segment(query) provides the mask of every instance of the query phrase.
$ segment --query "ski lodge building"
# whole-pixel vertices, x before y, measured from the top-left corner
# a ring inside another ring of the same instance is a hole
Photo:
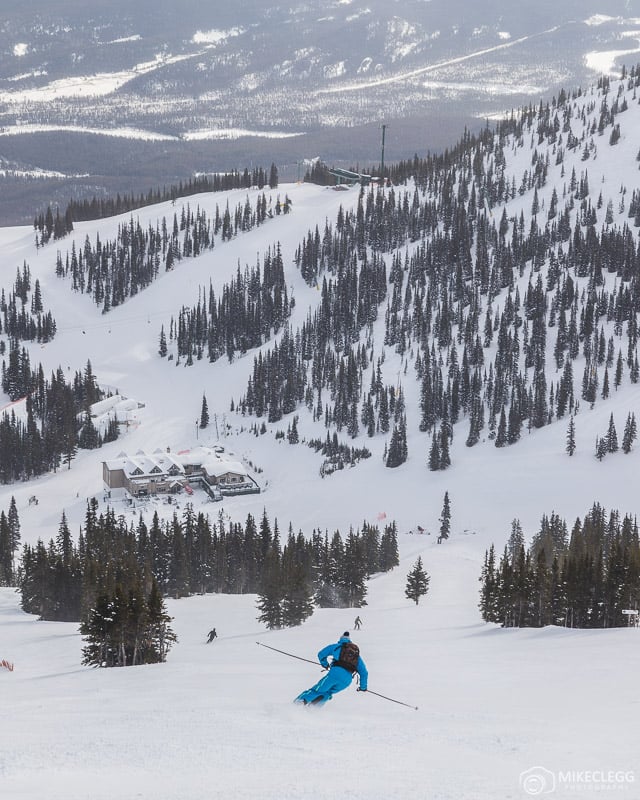
[[[199,447],[174,454],[156,449],[152,455],[140,450],[132,457],[123,452],[114,459],[103,462],[103,483],[106,491],[123,490],[135,499],[152,495],[177,493],[184,490],[191,495],[194,487],[202,488],[214,500],[221,500],[223,496],[260,492],[260,488],[240,462],[227,459],[223,447]]]

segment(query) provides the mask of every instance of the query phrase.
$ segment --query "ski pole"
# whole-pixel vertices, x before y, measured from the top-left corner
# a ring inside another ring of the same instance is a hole
[[[418,710],[418,706],[413,706],[407,703],[391,698],[375,692],[368,689],[366,690],[362,690],[358,687],[358,691],[366,691],[367,694],[371,694],[381,698],[413,709]]]
[[[295,655],[279,649],[269,646],[259,642],[256,642],[257,645],[261,646],[274,651],[296,659],[300,660],[317,665],[319,665],[319,662],[308,659],[301,657]]]

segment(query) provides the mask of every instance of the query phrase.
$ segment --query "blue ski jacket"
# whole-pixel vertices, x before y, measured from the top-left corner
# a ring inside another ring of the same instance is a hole
[[[337,643],[328,645],[318,652],[318,658],[321,665],[325,668],[339,670],[347,674],[350,674],[349,670],[337,665],[333,668],[327,659],[331,658],[333,662],[339,659],[341,648],[343,643],[350,641],[350,638],[342,636]],[[359,676],[359,685],[361,690],[366,691],[368,684],[368,673],[364,660],[359,656],[357,667],[357,672]]]

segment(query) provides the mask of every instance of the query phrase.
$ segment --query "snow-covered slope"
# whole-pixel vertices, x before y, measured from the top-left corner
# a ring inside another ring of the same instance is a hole
[[[281,243],[291,293],[295,298],[294,329],[320,296],[303,282],[292,263],[295,250],[308,230],[335,219],[339,206],[355,208],[359,189],[340,192],[308,185],[289,185],[274,192],[291,197],[293,210],[194,259],[189,259],[104,316],[88,296],[71,293],[68,282],[55,277],[55,244],[36,250],[30,227],[2,230],[1,283],[8,289],[25,258],[59,327],[52,343],[30,347],[32,362],[73,374],[90,359],[99,382],[143,403],[137,426],[99,451],[81,452],[68,468],[26,484],[0,486],[0,509],[16,498],[25,543],[54,537],[63,509],[73,531],[79,530],[90,496],[103,501],[101,462],[121,452],[221,444],[237,458],[257,467],[262,494],[224,500],[224,513],[237,520],[266,511],[282,528],[342,530],[385,517],[399,521],[401,566],[372,580],[358,640],[370,672],[370,689],[419,707],[418,712],[351,689],[318,713],[290,706],[291,698],[320,677],[317,668],[255,646],[256,640],[307,658],[352,625],[355,610],[319,610],[300,628],[268,633],[256,622],[255,597],[204,596],[168,602],[179,640],[165,665],[101,671],[80,667],[80,637],[74,624],[38,622],[18,610],[18,595],[7,589],[0,591],[0,657],[15,663],[15,671],[0,670],[5,729],[0,746],[0,774],[6,797],[96,799],[111,797],[194,800],[231,795],[240,798],[331,798],[343,792],[361,800],[422,797],[463,800],[525,797],[541,785],[561,796],[603,786],[631,799],[637,795],[634,688],[640,660],[638,631],[504,630],[482,624],[477,610],[478,578],[485,549],[494,541],[501,547],[516,516],[530,537],[542,515],[554,511],[571,522],[597,500],[606,508],[636,514],[638,451],[595,459],[592,446],[613,412],[619,423],[638,406],[640,388],[627,380],[611,397],[579,410],[576,454],[570,459],[565,452],[566,418],[529,433],[515,446],[497,450],[490,439],[466,448],[467,419],[455,425],[451,469],[438,473],[426,469],[430,436],[417,430],[418,384],[401,376],[403,360],[389,349],[384,365],[386,381],[403,380],[409,420],[408,462],[395,470],[383,467],[382,456],[387,437],[361,438],[374,455],[353,468],[321,480],[318,455],[302,444],[292,446],[273,436],[286,419],[258,438],[246,430],[253,421],[230,412],[230,400],[244,393],[254,354],[187,367],[157,356],[159,331],[181,307],[195,303],[200,285],[217,290],[277,240]],[[621,142],[610,147],[607,132],[583,164],[580,147],[565,156],[564,168],[553,164],[538,200],[548,209],[553,187],[560,193],[573,168],[589,170],[592,198],[614,199],[616,225],[628,221],[618,202],[622,183],[629,198],[637,183],[636,155],[640,108],[629,91],[629,109],[619,116]],[[418,608],[403,597],[406,575],[419,554],[431,576],[431,591]],[[59,248],[83,247],[85,237],[111,239],[126,217],[81,224]],[[408,535],[418,524],[436,534],[445,490],[452,500],[452,539],[438,547],[434,535]],[[504,149],[510,177],[529,167],[536,144],[509,142]],[[180,201],[135,212],[144,226],[180,210]],[[113,503],[132,523],[141,511],[174,513],[158,500],[141,509]],[[510,200],[508,215],[530,214],[531,191]],[[203,391],[218,428],[197,429]],[[300,436],[322,435],[323,428],[300,411]],[[211,212],[228,199],[221,194],[188,199]],[[221,510],[196,492],[191,502],[215,515]],[[203,643],[212,624],[221,637],[211,646]],[[230,208],[245,198],[246,192],[228,193]],[[383,321],[374,328],[377,349],[382,347]]]
[[[580,631],[563,629],[503,630],[482,624],[472,609],[478,556],[471,537],[456,537],[444,548],[427,537],[401,536],[401,564],[392,574],[373,579],[361,630],[353,634],[370,669],[370,690],[418,707],[417,711],[350,688],[319,711],[292,706],[292,698],[321,677],[320,668],[255,645],[257,641],[308,659],[352,625],[356,610],[320,610],[300,628],[266,633],[255,620],[254,597],[212,595],[168,602],[179,640],[165,665],[93,671],[79,666],[80,637],[74,624],[38,622],[16,609],[17,599],[10,589],[0,590],[1,654],[15,661],[14,672],[0,671],[6,729],[0,749],[3,790],[7,797],[59,800],[134,800],[200,800],[230,796],[244,800],[333,798],[342,790],[355,800],[424,797],[446,800],[489,800],[526,797],[520,774],[536,767],[527,785],[535,789],[535,775],[558,782],[558,797],[589,790],[583,779],[560,779],[560,773],[592,771],[616,772],[595,782],[623,797],[635,798],[637,705],[633,689],[640,664],[637,630]],[[419,552],[432,575],[432,591],[418,607],[404,598],[405,577]],[[205,633],[215,624],[220,637],[208,646]]]

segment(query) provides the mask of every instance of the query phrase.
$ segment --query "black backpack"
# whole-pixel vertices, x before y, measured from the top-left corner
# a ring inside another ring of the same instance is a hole
[[[357,645],[351,641],[347,641],[342,644],[338,660],[333,661],[332,666],[340,666],[352,673],[356,672],[357,670],[359,658],[359,649]]]

